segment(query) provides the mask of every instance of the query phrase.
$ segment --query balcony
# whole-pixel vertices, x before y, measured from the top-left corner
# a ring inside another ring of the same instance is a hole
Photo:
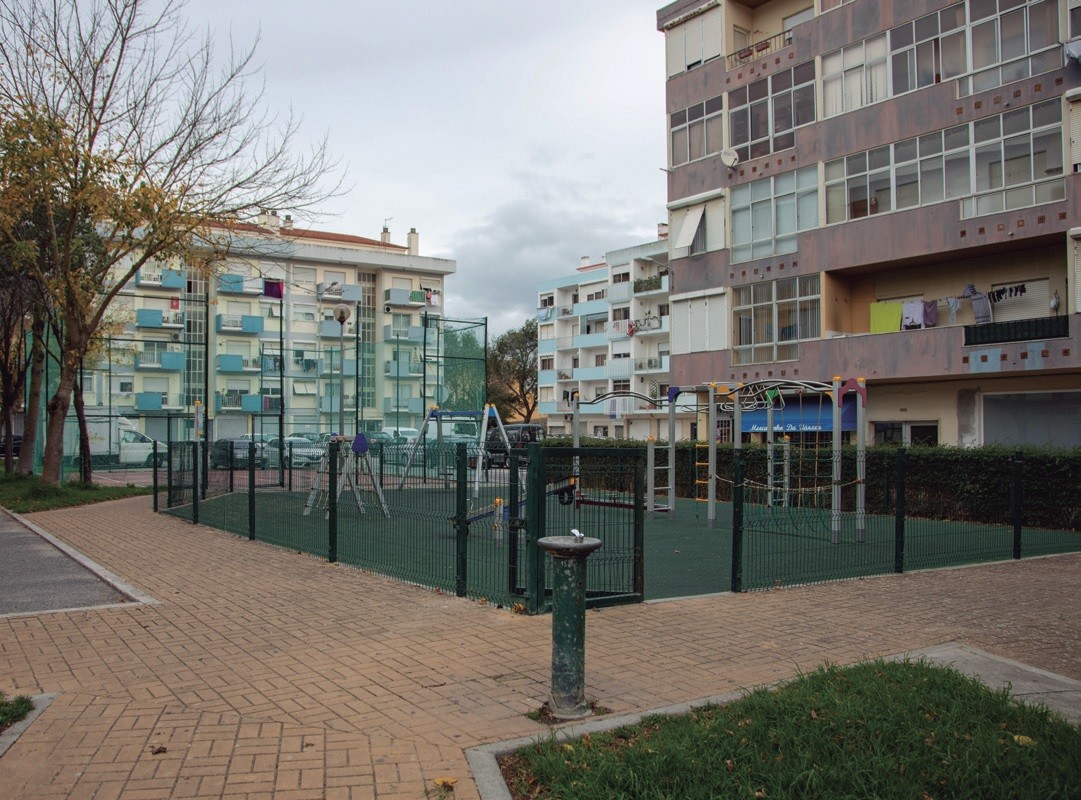
[[[292,371],[297,374],[310,375],[316,374],[319,368],[319,360],[314,354],[306,353],[302,356],[294,356],[292,360]]]
[[[627,302],[633,297],[632,284],[628,281],[614,284],[607,289],[607,301],[611,304],[615,304]],[[635,285],[639,282],[635,281]]]
[[[575,315],[573,306],[569,305],[563,305],[565,306],[560,306],[555,309],[555,317],[558,319],[569,319]]]
[[[669,287],[669,276],[667,275],[657,275],[638,279],[634,281],[634,295],[646,295],[654,293],[668,293]]]
[[[664,356],[657,356],[635,359],[634,366],[635,373],[654,372],[667,372],[669,368],[670,357],[666,355]]]
[[[793,34],[789,31],[785,31],[766,38],[761,39],[736,52],[727,56],[727,68],[732,69],[752,61],[756,58],[762,57],[778,51],[791,44]]]
[[[423,373],[423,364],[409,360],[391,360],[384,363],[384,375],[388,377],[401,378],[412,378],[421,377]]]
[[[1063,338],[1069,337],[1069,316],[1048,317],[964,326],[964,346],[977,346],[1001,343]]]
[[[215,330],[220,333],[262,334],[264,330],[264,320],[261,316],[234,314],[218,314],[215,318]]]
[[[263,409],[263,396],[238,390],[228,390],[215,395],[215,412],[221,412],[236,411],[244,413],[260,413]]]
[[[417,397],[406,397],[396,398],[392,396],[383,398],[383,410],[384,414],[388,413],[401,412],[410,414],[419,415],[423,413],[424,407],[423,398]]]
[[[352,303],[360,302],[361,297],[360,285],[343,283],[336,281],[318,283],[316,287],[317,296],[320,301]]]
[[[555,353],[556,349],[556,341],[554,338],[538,339],[538,354],[543,355],[550,355]]]
[[[556,377],[556,370],[538,370],[538,385],[547,385],[554,384]]]
[[[319,364],[319,371],[321,375],[341,375],[340,360],[336,354],[333,356],[320,359]],[[346,377],[355,377],[357,373],[357,365],[355,359],[347,354],[344,366],[344,372]]]
[[[634,321],[634,334],[636,337],[668,334],[670,330],[670,316],[659,317],[652,315],[648,315],[643,318]]]
[[[616,341],[629,338],[634,332],[633,322],[630,320],[616,320],[609,324],[606,331],[607,337],[609,341]]]
[[[173,371],[184,371],[186,358],[184,352],[164,351],[148,351],[136,354],[134,364],[135,369],[146,370]]]
[[[136,272],[135,282],[137,287],[148,289],[184,290],[186,283],[184,274],[178,270],[166,269],[150,269],[145,267]]]
[[[237,354],[219,354],[216,359],[216,370],[221,373],[228,373],[261,372],[263,358],[255,357],[250,357]]]
[[[323,320],[319,326],[319,336],[325,338],[332,338],[339,339],[342,335],[342,327],[340,323],[335,320]],[[356,323],[348,320],[345,325],[344,336],[347,339],[355,338],[356,334]]]
[[[419,343],[424,340],[424,328],[420,326],[397,327],[392,325],[385,325],[383,331],[383,338],[384,342],[398,342]]]
[[[607,366],[580,367],[574,370],[574,379],[582,381],[597,380],[604,380],[608,377]]]
[[[282,399],[280,396],[266,395],[261,396],[262,404],[262,411],[265,413],[276,413],[281,411],[282,405]]]
[[[556,379],[562,381],[573,380],[573,368],[563,368],[556,371]]]
[[[573,346],[579,348],[602,347],[607,346],[608,340],[606,332],[602,328],[601,332],[594,333],[580,334],[573,337]]]
[[[611,379],[624,379],[632,376],[634,363],[632,359],[628,358],[614,358],[607,363],[607,377]]]
[[[160,392],[149,391],[135,393],[134,409],[138,411],[156,411],[178,409],[182,408],[181,399],[179,395],[171,395],[166,392]]]
[[[319,409],[321,413],[330,414],[338,414],[341,408],[338,393],[321,396],[319,400]],[[356,399],[355,395],[345,395],[344,400],[344,407],[346,411],[351,411],[356,409]]]
[[[576,303],[572,308],[572,314],[579,316],[584,316],[600,314],[608,315],[608,302],[603,293],[601,297],[589,301]]]
[[[385,304],[393,306],[410,307],[428,306],[428,293],[424,291],[394,288],[384,290],[384,300]],[[432,299],[436,296],[433,294]]]
[[[136,326],[142,328],[155,328],[160,329],[164,328],[179,329],[184,328],[184,315],[182,311],[176,310],[164,311],[144,308],[136,310]]]
[[[264,291],[264,280],[260,278],[251,278],[239,274],[225,273],[218,278],[218,292],[224,294],[262,295]]]

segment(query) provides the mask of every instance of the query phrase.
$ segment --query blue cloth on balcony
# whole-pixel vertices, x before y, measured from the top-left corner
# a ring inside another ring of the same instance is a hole
[[[992,322],[991,305],[988,296],[982,292],[975,292],[970,297],[976,324],[983,324]]]

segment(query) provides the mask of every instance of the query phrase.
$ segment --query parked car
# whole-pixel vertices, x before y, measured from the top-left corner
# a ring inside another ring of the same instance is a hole
[[[22,434],[13,434],[11,442],[11,451],[13,458],[17,458],[20,455],[22,442]],[[8,445],[7,440],[5,439],[0,442],[0,456],[7,454]]]
[[[420,434],[419,430],[415,428],[399,427],[384,427],[381,432],[386,434],[396,441],[400,441],[408,444],[412,444],[419,438]]]
[[[211,469],[232,467],[246,469],[249,465],[249,446],[252,440],[251,435],[241,437],[223,438],[215,441],[211,449],[209,457],[209,464]],[[268,463],[265,443],[257,440],[255,444],[255,465],[260,468],[266,468]],[[230,461],[230,450],[232,454],[232,461]]]
[[[323,454],[324,449],[305,437],[287,437],[284,441],[277,439],[272,439],[265,447],[266,460],[271,467],[276,467],[280,462],[290,467],[313,467],[318,465]]]
[[[526,449],[529,444],[542,441],[545,435],[542,425],[530,423],[526,424],[511,424],[503,426],[510,448],[509,452],[498,427],[489,430],[485,447],[485,457],[491,467],[503,467],[508,465],[511,453],[517,454],[519,458],[519,465],[524,466],[529,462],[526,456]]]

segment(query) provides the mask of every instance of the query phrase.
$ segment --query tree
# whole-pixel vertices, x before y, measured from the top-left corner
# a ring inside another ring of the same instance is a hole
[[[529,423],[537,407],[537,323],[535,318],[530,318],[519,328],[510,330],[497,337],[489,352],[488,361],[488,394],[490,401],[496,405],[502,419],[518,419]]]
[[[249,90],[255,48],[231,50],[223,67],[218,63],[212,39],[195,37],[185,24],[181,0],[0,0],[0,114],[25,128],[21,136],[0,136],[0,243],[18,243],[18,229],[9,222],[41,210],[40,227],[31,232],[41,255],[28,276],[52,305],[63,357],[56,392],[49,400],[43,481],[56,484],[63,452],[63,430],[80,364],[118,291],[148,262],[181,259],[191,269],[210,271],[228,248],[231,227],[267,208],[287,208],[302,214],[338,191],[339,183],[327,177],[337,171],[322,141],[302,157],[292,154],[299,129],[292,115],[280,123],[264,110],[262,92]]]

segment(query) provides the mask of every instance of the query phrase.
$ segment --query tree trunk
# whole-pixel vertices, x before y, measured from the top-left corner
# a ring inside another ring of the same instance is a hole
[[[79,463],[80,480],[87,485],[92,482],[92,459],[86,419],[84,399],[81,380],[75,383],[73,397],[78,426],[80,465]]]
[[[45,328],[45,320],[40,310],[35,310],[32,326],[30,381],[24,413],[24,424],[23,437],[17,471],[29,474],[34,472],[36,444],[39,423],[44,375],[45,350],[43,337]]]
[[[66,419],[71,403],[72,393],[78,377],[78,364],[86,348],[86,337],[73,329],[75,325],[69,324],[65,326],[66,331],[63,342],[59,382],[55,393],[48,403],[48,415],[44,456],[42,468],[42,482],[48,485],[59,485],[64,447],[64,430]]]
[[[10,406],[4,415],[4,439],[5,443],[4,452],[4,473],[9,475],[12,471],[14,462],[12,457],[13,437],[13,431],[14,427],[13,420],[13,413]]]

